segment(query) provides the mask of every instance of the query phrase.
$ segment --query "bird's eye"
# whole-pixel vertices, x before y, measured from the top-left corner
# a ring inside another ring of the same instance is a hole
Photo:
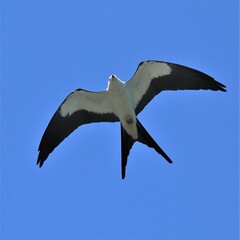
[[[109,78],[109,80],[113,80],[114,79],[114,75],[111,75]]]

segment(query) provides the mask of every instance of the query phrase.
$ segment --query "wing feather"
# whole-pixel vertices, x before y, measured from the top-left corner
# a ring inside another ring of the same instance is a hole
[[[127,83],[134,102],[136,114],[139,114],[150,101],[159,93],[164,90],[205,90],[222,91],[226,92],[225,86],[215,80],[210,76],[204,73],[194,69],[177,64],[167,62],[157,61],[145,61],[140,63],[135,73],[131,79]]]
[[[50,121],[44,133],[39,146],[39,153],[37,163],[41,167],[48,156],[60,143],[76,129],[80,126],[84,124],[95,122],[115,122],[119,120],[112,111],[111,106],[108,101],[107,91],[99,92],[92,92],[86,91],[82,89],[78,89],[70,94],[69,94],[57,110]]]

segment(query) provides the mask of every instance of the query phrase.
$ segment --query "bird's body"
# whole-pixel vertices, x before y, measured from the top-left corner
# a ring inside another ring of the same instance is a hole
[[[123,127],[126,131],[133,139],[137,139],[138,135],[137,131],[136,120],[135,108],[134,105],[133,100],[130,94],[129,89],[125,82],[122,81],[114,75],[113,75],[109,78],[108,87],[106,90],[109,99],[109,103],[110,101],[112,105],[112,112],[117,116],[121,123]]]
[[[149,60],[141,62],[132,78],[128,81],[124,82],[114,75],[111,75],[108,80],[108,85],[106,90],[101,92],[92,92],[81,89],[78,89],[68,95],[55,113],[45,131],[39,146],[39,153],[37,163],[41,167],[48,156],[68,135],[81,125],[93,122],[121,122],[122,168],[122,178],[125,178],[125,171],[127,163],[127,159],[134,142],[138,141],[154,149],[166,159],[170,164],[172,161],[162,149],[158,145],[138,120],[137,116],[152,99],[160,92],[166,90],[197,90],[201,89],[206,90],[221,91],[225,92],[225,86],[215,80],[211,77],[197,70],[180,65],[166,62]]]

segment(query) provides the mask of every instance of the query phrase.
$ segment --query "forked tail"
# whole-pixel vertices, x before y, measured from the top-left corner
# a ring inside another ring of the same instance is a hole
[[[122,179],[124,179],[126,170],[127,160],[129,154],[132,147],[136,140],[146,145],[151,148],[154,148],[156,152],[157,152],[161,155],[170,163],[172,163],[172,161],[167,155],[155,141],[146,130],[137,118],[137,125],[138,135],[138,139],[134,140],[130,135],[129,136],[121,124],[121,138],[122,166]]]

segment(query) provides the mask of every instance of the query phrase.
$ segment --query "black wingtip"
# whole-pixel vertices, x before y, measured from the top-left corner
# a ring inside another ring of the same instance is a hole
[[[39,165],[40,168],[43,166],[44,162],[47,158],[49,154],[44,153],[44,151],[39,150],[39,155],[38,156],[36,165]]]
[[[222,84],[219,86],[219,90],[223,92],[227,92],[226,87],[226,86]]]
[[[40,157],[40,152],[39,154],[36,165],[39,165],[40,169],[41,168],[44,162]]]
[[[212,80],[216,87],[216,89],[212,89],[217,91],[218,91],[218,90],[223,92],[227,92],[226,87],[225,85],[219,82],[214,79],[212,79]]]

